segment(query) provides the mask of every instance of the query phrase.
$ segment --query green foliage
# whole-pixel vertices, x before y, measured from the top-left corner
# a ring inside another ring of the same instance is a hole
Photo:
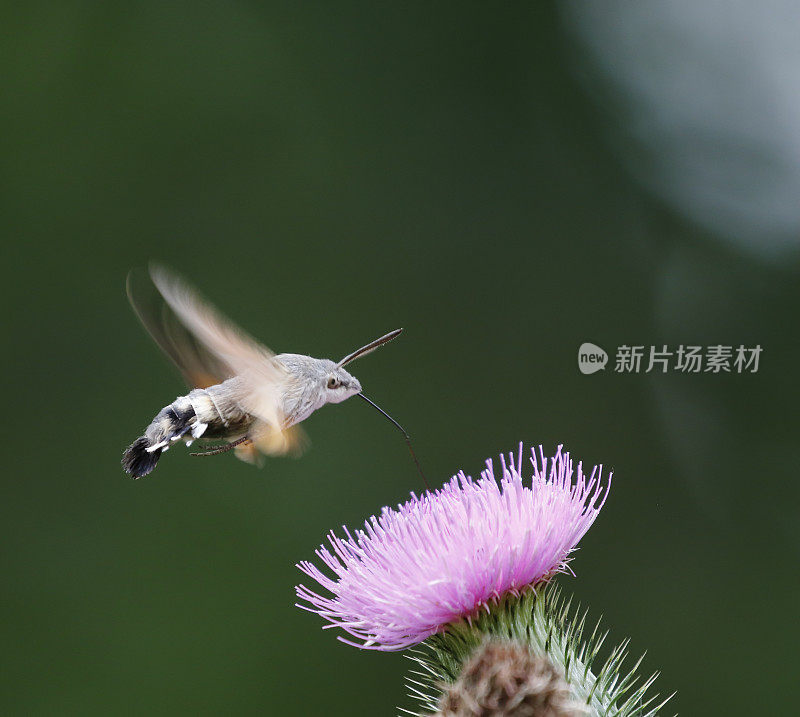
[[[588,637],[584,638],[587,612],[581,613],[580,606],[572,611],[572,599],[565,600],[559,587],[552,583],[518,596],[507,595],[496,604],[468,620],[452,625],[444,632],[432,636],[409,656],[417,665],[407,679],[411,697],[417,701],[417,711],[401,710],[407,714],[422,716],[435,713],[443,688],[457,679],[465,663],[487,637],[510,640],[527,646],[533,653],[546,657],[561,670],[574,697],[588,706],[591,714],[600,717],[655,717],[672,695],[658,703],[658,694],[646,695],[659,673],[655,673],[643,681],[637,672],[644,655],[628,670],[623,670],[623,664],[628,656],[628,639],[616,646],[595,673],[592,668],[598,666],[598,654],[608,634],[600,631],[600,621],[596,623]]]

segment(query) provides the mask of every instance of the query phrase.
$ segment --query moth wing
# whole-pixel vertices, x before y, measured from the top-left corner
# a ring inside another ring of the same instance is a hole
[[[251,429],[249,433],[252,442],[251,446],[258,451],[267,455],[285,455],[298,456],[302,454],[309,443],[306,433],[297,425],[281,429],[269,423],[258,421]],[[249,460],[243,456],[241,456],[242,460]]]
[[[169,308],[192,337],[210,356],[212,365],[221,367],[227,377],[242,376],[254,379],[262,379],[268,383],[277,383],[285,377],[285,371],[274,359],[274,353],[254,339],[248,334],[223,316],[209,303],[204,300],[184,281],[161,266],[153,265],[150,269],[150,277]]]
[[[252,464],[261,467],[263,464],[263,455],[253,443],[243,443],[234,448],[235,457],[244,462]]]
[[[149,278],[140,271],[131,271],[128,276],[126,287],[129,301],[135,313],[144,327],[165,355],[174,363],[190,388],[203,388],[220,383],[233,375],[231,367],[207,349],[179,320]]]

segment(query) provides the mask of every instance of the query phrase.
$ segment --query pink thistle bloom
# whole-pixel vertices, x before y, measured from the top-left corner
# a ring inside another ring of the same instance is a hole
[[[502,474],[498,484],[490,459],[477,481],[460,472],[440,489],[412,499],[394,509],[384,507],[379,517],[372,516],[354,535],[344,526],[344,539],[331,532],[328,537],[332,551],[322,545],[315,553],[336,577],[331,579],[312,563],[304,560],[296,566],[333,596],[327,598],[301,585],[296,588],[297,597],[309,604],[297,606],[319,614],[333,626],[341,628],[360,642],[339,638],[350,645],[381,650],[398,650],[417,644],[450,624],[470,617],[508,594],[516,595],[566,570],[571,552],[594,521],[609,493],[611,474],[605,489],[601,487],[602,466],[595,466],[587,477],[579,462],[575,476],[571,456],[560,447],[552,459],[545,458],[541,447],[532,450],[533,474],[528,487],[522,477],[522,443],[516,456],[501,456]]]

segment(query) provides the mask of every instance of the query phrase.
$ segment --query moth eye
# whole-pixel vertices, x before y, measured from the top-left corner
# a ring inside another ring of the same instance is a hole
[[[338,387],[340,383],[338,379],[334,377],[331,377],[328,379],[327,386],[330,390],[331,389]]]

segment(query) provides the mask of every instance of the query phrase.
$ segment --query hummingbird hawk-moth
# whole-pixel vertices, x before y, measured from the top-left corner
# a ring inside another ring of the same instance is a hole
[[[339,403],[354,395],[359,395],[393,422],[403,433],[416,463],[408,436],[399,424],[363,394],[361,384],[344,367],[397,337],[403,329],[397,329],[349,354],[337,362],[291,353],[275,354],[225,318],[182,280],[162,267],[152,266],[149,273],[150,281],[140,282],[133,273],[127,278],[128,297],[138,317],[157,344],[176,365],[192,390],[161,409],[139,438],[123,453],[122,466],[132,478],[137,479],[151,473],[163,453],[179,440],[191,445],[194,440],[223,440],[224,444],[194,455],[211,455],[234,450],[237,457],[248,462],[257,462],[261,455],[279,455],[299,452],[306,441],[298,424],[326,403]]]

